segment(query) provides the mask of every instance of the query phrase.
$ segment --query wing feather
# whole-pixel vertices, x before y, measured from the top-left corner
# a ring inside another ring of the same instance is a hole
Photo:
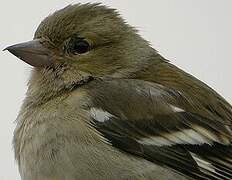
[[[232,144],[231,146],[232,136],[231,130],[232,125],[227,122],[232,122],[230,113],[227,107],[225,114],[221,115],[211,107],[206,107],[198,102],[187,99],[179,92],[163,86],[156,84],[139,80],[127,80],[123,79],[119,80],[109,79],[96,81],[91,84],[95,87],[93,92],[90,87],[88,92],[94,94],[90,108],[95,108],[102,117],[90,111],[92,119],[92,125],[115,147],[123,151],[146,159],[152,162],[169,167],[187,176],[199,179],[231,179],[232,175]]]

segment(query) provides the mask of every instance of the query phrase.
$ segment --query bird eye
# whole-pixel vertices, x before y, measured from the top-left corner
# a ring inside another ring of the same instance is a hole
[[[79,54],[86,53],[89,49],[89,45],[87,41],[83,40],[77,40],[74,44],[73,48],[74,52]]]
[[[88,42],[85,39],[81,38],[72,38],[69,43],[69,52],[70,52],[74,54],[81,54],[85,53],[90,50],[90,46]]]

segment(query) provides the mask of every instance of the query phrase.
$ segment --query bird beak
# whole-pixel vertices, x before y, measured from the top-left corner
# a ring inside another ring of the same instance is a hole
[[[35,67],[51,67],[53,64],[52,57],[52,53],[49,49],[45,47],[41,44],[40,39],[37,39],[30,41],[14,45],[8,47],[3,50],[7,50],[14,55],[25,62]]]

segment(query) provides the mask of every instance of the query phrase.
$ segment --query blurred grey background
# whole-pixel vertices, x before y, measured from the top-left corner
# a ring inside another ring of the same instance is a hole
[[[35,0],[25,0],[17,1],[9,0],[7,1],[1,1],[0,12],[0,50],[4,49],[6,46],[32,39],[35,30],[42,19],[56,10],[72,3],[97,2],[102,2],[111,7],[117,8],[128,23],[138,28],[142,36],[151,42],[152,46],[173,63],[207,83],[216,90],[232,104],[232,84],[231,86],[232,73],[231,69],[232,63],[232,23],[231,19],[232,15],[232,0],[145,0],[141,1],[129,0],[110,0],[94,1],[78,0],[80,1],[58,0],[41,1]],[[20,180],[11,145],[13,131],[15,126],[14,122],[25,94],[26,90],[26,83],[29,76],[31,67],[18,59],[9,53],[1,51],[0,54],[0,113],[0,144],[0,180]]]

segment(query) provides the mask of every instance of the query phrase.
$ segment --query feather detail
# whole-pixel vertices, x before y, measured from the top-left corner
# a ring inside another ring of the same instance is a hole
[[[88,107],[92,126],[98,131],[100,135],[107,139],[111,145],[125,152],[141,157],[157,164],[171,168],[187,176],[202,180],[215,179],[215,180],[228,179],[232,178],[232,151],[231,142],[232,138],[231,127],[227,122],[218,115],[213,114],[213,110],[210,111],[202,105],[196,103],[194,104],[187,99],[179,92],[161,85],[138,80],[112,79],[105,79],[92,84],[95,90],[88,93],[94,93],[91,106]]]

